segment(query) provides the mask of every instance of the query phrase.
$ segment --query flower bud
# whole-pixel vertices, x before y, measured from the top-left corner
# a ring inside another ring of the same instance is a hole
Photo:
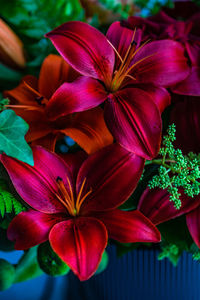
[[[13,68],[21,68],[25,67],[25,63],[26,63],[23,49],[23,45],[21,41],[17,36],[5,22],[1,19],[0,20],[0,62],[1,62],[6,65]]]

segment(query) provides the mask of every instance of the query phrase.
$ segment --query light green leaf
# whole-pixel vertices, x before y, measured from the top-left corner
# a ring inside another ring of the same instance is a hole
[[[14,212],[15,216],[16,215],[26,209],[20,201],[16,199],[10,191],[5,181],[1,179],[0,180],[0,214],[2,217],[3,218],[5,214],[5,213],[9,213]]]
[[[5,153],[9,156],[16,158],[28,164],[33,166],[34,164],[32,152],[24,137],[27,132],[29,128],[28,124],[24,121],[21,117],[17,116],[13,110],[4,110],[4,111],[0,113],[0,151]]]

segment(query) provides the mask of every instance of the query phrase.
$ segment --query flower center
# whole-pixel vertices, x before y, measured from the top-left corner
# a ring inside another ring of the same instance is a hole
[[[57,180],[56,180],[60,194],[61,195],[56,194],[56,195],[58,199],[67,209],[70,215],[74,216],[78,215],[82,204],[84,201],[92,191],[92,189],[90,189],[84,196],[83,191],[85,185],[86,179],[87,178],[84,179],[78,194],[76,198],[76,201],[75,199],[72,186],[68,177],[67,178],[68,185],[69,189],[69,193],[67,190],[62,179],[63,178],[57,177]]]
[[[136,48],[137,44],[135,40],[134,40],[136,32],[136,29],[135,29],[132,37],[131,42],[125,54],[124,58],[121,57],[121,56],[114,46],[108,41],[110,45],[111,45],[118,57],[121,63],[120,64],[118,70],[115,70],[114,73],[113,78],[109,87],[108,88],[110,92],[115,92],[119,89],[123,82],[125,78],[129,78],[135,81],[136,81],[136,78],[130,75],[130,73],[138,64],[142,62],[146,59],[154,55],[154,54],[145,57],[139,60],[134,63],[131,63],[136,54],[150,41],[148,40],[143,43],[140,47]]]

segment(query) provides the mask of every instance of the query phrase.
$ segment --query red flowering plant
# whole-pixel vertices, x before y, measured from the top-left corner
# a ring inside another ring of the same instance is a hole
[[[20,269],[24,273],[34,265],[35,270],[31,276],[28,270],[25,279],[36,276],[44,272],[50,275],[63,275],[71,270],[81,280],[87,280],[106,265],[105,258],[107,245],[112,244],[122,253],[133,248],[161,242],[162,254],[168,255],[171,260],[171,245],[177,247],[179,255],[183,250],[192,251],[192,246],[197,253],[200,246],[198,216],[199,212],[200,176],[199,166],[200,162],[198,142],[199,138],[199,116],[198,98],[194,92],[196,86],[191,84],[191,69],[197,68],[198,42],[194,30],[198,27],[197,16],[192,16],[188,22],[179,22],[161,12],[159,15],[145,20],[133,17],[128,20],[111,24],[106,35],[90,25],[79,21],[69,21],[46,34],[46,42],[54,45],[60,55],[47,53],[46,57],[38,68],[36,74],[27,70],[16,84],[2,90],[4,98],[0,102],[0,165],[1,169],[0,182],[0,231],[10,249],[25,250],[24,256],[29,258],[20,261],[16,268],[7,262],[3,262],[13,272],[9,282],[5,280],[6,276],[0,274],[0,289],[6,289],[13,283],[21,280]],[[178,228],[187,228],[186,223],[189,229],[183,239],[187,244],[180,243]],[[174,234],[173,244],[169,233],[172,223],[178,224]],[[177,139],[175,142],[175,126],[170,123],[175,123],[177,128]],[[183,91],[177,90],[181,85],[188,88]],[[136,19],[138,23],[136,28],[133,24]],[[152,30],[152,37],[147,28]],[[183,217],[186,213],[187,223]],[[182,33],[184,38],[180,39]]]

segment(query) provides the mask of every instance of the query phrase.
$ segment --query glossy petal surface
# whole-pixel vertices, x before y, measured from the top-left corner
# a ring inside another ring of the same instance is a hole
[[[106,103],[105,108],[105,120],[109,129],[118,143],[119,143],[128,150],[135,153],[140,156],[144,157],[146,159],[151,159],[157,155],[160,147],[161,133],[161,128],[162,124],[159,110],[156,105],[152,102],[151,98],[147,93],[140,89],[134,88],[135,89],[127,88],[118,92],[113,95],[109,95],[109,99]]]
[[[72,73],[72,68],[65,62],[63,58],[57,55],[51,54],[47,56],[43,62],[40,72],[38,86],[38,91],[44,96],[48,99],[49,99],[62,83],[75,79],[75,75],[74,77]]]
[[[180,209],[179,210],[174,207],[173,203],[169,201],[169,193],[165,190],[160,189],[156,189],[150,190],[147,188],[143,193],[140,199],[137,209],[139,210],[155,224],[158,224],[177,217],[189,212],[199,206],[200,202],[200,200],[197,196],[193,199],[190,197],[183,196],[182,199],[182,205]]]
[[[97,106],[106,100],[107,94],[102,84],[98,81],[94,79],[87,77],[82,76],[75,81],[71,83],[64,83],[53,95],[46,107],[46,112],[48,117],[53,120],[59,117],[74,113],[74,112],[78,112],[86,110],[93,108]]]
[[[102,254],[107,244],[107,232],[105,227],[102,222],[94,218],[87,218],[85,217],[72,220],[64,221],[60,223],[55,225],[52,229],[49,236],[50,242],[53,249],[62,260],[66,262],[73,271],[79,278],[80,280],[84,280],[88,279],[93,275],[96,270],[101,259]]]
[[[51,228],[57,223],[65,219],[60,215],[51,215],[32,210],[28,210],[30,211],[19,213],[11,222],[8,228],[7,235],[9,240],[14,241],[16,250],[25,250],[44,242],[48,240],[48,236]]]
[[[68,128],[61,131],[69,136],[75,141],[89,154],[91,154],[104,147],[112,143],[113,142],[113,138],[106,125],[104,119],[104,115],[103,110],[99,107],[93,109],[76,114],[72,123]]]
[[[89,157],[83,164],[80,169],[77,180],[77,195],[81,187],[83,181],[86,177],[86,184],[83,191],[83,195],[92,188],[92,192],[83,203],[80,212],[84,214],[90,211],[97,211],[106,210],[117,207],[127,199],[136,187],[143,170],[144,164],[144,160],[140,157],[128,151],[117,144],[113,144],[102,149]]]
[[[138,64],[132,69],[131,73],[136,79],[138,82],[145,83],[152,83],[158,86],[162,86],[167,87],[176,83],[186,78],[189,73],[189,67],[187,63],[186,57],[184,57],[184,48],[177,42],[169,40],[164,40],[158,41],[151,42],[145,45],[135,56],[131,64]],[[137,62],[142,61],[139,63]]]
[[[96,216],[98,218],[104,223],[108,231],[109,237],[122,243],[146,242],[159,242],[161,239],[160,233],[153,223],[148,219],[140,212],[136,210],[134,211],[122,211],[118,209],[113,210],[101,213],[97,213]]]
[[[196,96],[200,96],[200,67],[194,66],[194,68],[193,66],[189,75],[186,79],[182,81],[174,87],[172,89],[173,92],[178,94]]]
[[[73,22],[68,22],[55,29],[46,35],[52,42],[58,51],[69,64],[75,69],[82,74],[88,76],[105,81],[110,81],[112,75],[114,64],[114,52],[112,48],[107,41],[106,37],[100,32],[96,29],[89,25],[85,23],[77,21],[71,21]]]

